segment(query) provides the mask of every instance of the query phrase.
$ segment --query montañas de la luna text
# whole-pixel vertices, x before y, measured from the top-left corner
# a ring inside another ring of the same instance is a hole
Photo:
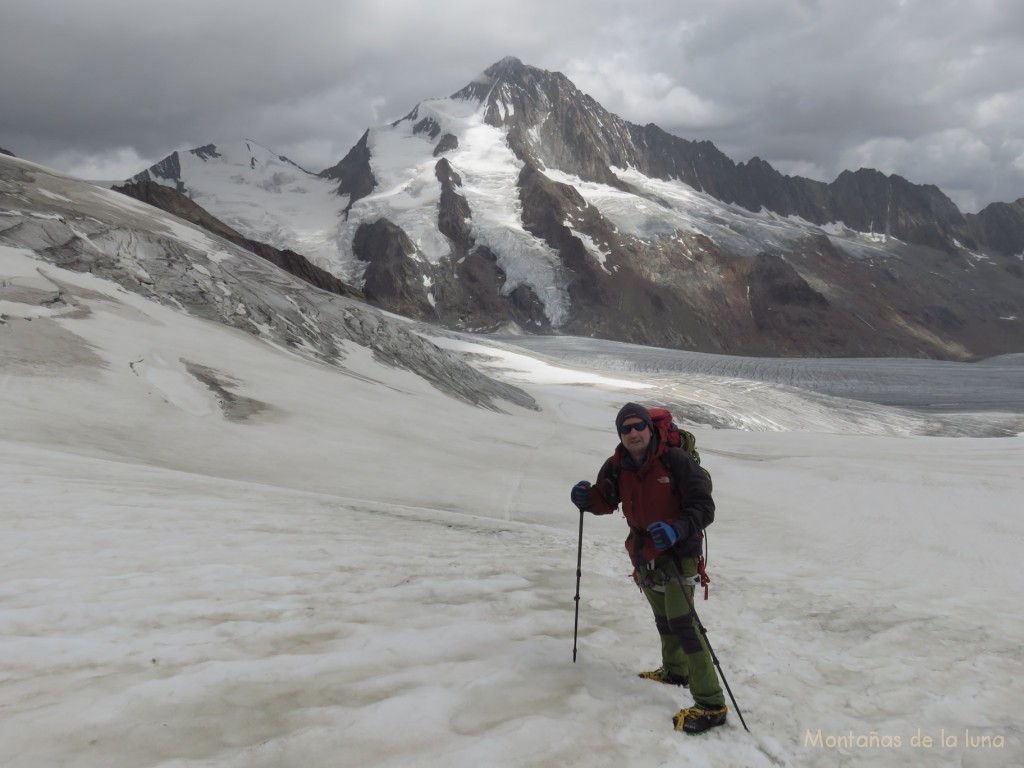
[[[918,728],[916,733],[908,738],[898,734],[889,734],[872,731],[866,733],[858,733],[851,730],[845,733],[825,734],[821,728],[814,731],[807,729],[804,738],[804,747],[823,749],[898,749],[906,747],[917,749],[1001,749],[1005,747],[1005,737],[1001,734],[972,732],[970,728],[964,728],[963,732],[941,729],[937,736],[927,733]]]

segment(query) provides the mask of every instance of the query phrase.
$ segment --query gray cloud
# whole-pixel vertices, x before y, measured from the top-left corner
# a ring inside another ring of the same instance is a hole
[[[316,172],[335,163],[368,127],[402,115],[422,99],[451,94],[492,63],[509,54],[537,67],[563,72],[610,110],[636,123],[652,122],[687,139],[710,139],[738,163],[759,155],[782,171],[829,181],[845,168],[870,167],[940,187],[966,211],[1024,196],[1024,5],[1014,0],[816,0],[570,0],[493,4],[456,0],[438,2],[291,0],[286,3],[181,0],[172,4],[126,0],[8,1],[0,29],[0,145],[28,159],[92,178],[116,178],[135,172],[175,150],[215,141],[251,138]]]

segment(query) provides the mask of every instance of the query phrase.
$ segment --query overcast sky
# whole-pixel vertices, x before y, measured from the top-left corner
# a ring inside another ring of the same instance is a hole
[[[511,55],[539,68],[562,72],[611,111],[634,123],[655,123],[685,139],[710,140],[738,163],[758,155],[783,172],[831,182],[841,170],[868,167],[938,186],[966,212],[1024,197],[1024,3],[1019,0],[512,0],[505,2],[385,0],[175,0],[0,0],[0,146],[24,158],[88,178],[124,178],[179,149],[247,137],[315,172],[335,164],[368,127],[402,116],[423,99],[451,95],[498,59]]]

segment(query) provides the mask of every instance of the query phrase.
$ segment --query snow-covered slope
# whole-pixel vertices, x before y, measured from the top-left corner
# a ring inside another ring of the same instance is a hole
[[[160,163],[136,176],[171,186],[183,192],[222,221],[252,239],[298,252],[322,266],[336,260],[336,236],[339,217],[346,203],[333,193],[333,184],[250,140],[241,140],[174,152]]]
[[[831,398],[729,376],[679,377],[677,367],[562,364],[540,354],[395,320],[348,300],[310,298],[271,267],[133,201],[27,164],[0,160],[0,713],[0,764],[14,768],[309,768],[313,766],[645,766],[683,763],[741,768],[792,766],[1016,765],[1024,761],[1024,739],[1018,722],[1024,581],[1020,567],[1023,438],[916,437],[917,417],[890,406]],[[711,599],[697,606],[751,734],[732,713],[727,726],[693,739],[672,731],[670,717],[690,700],[687,691],[639,680],[635,672],[658,664],[658,639],[647,606],[631,582],[621,516],[584,520],[577,662],[572,661],[579,514],[567,501],[572,482],[593,476],[615,444],[614,413],[627,400],[728,411],[735,428],[715,429],[689,420],[716,485],[717,520],[709,530]],[[446,375],[490,390],[498,409],[478,407],[443,384]],[[409,371],[418,357],[435,366],[433,377]],[[498,396],[522,392],[537,411]],[[993,425],[1007,423],[1005,413],[974,414]],[[327,356],[319,341],[328,335],[338,352]],[[395,358],[380,354],[395,339]]]
[[[794,216],[781,216],[766,209],[752,212],[738,205],[723,202],[680,181],[651,178],[634,168],[614,168],[617,177],[630,188],[626,190],[595,182],[590,182],[554,169],[547,170],[546,175],[554,181],[572,186],[623,234],[643,240],[664,238],[684,242],[695,236],[705,237],[726,251],[749,258],[764,250],[788,250],[805,238],[826,236],[839,247],[860,258],[885,257],[889,253],[881,246],[895,240],[884,233],[858,232],[840,222],[817,225]]]
[[[181,220],[128,197],[14,158],[0,158],[0,204],[0,243],[36,255],[51,264],[93,274],[136,293],[185,310],[198,317],[227,324],[318,362],[340,364],[351,354],[353,345],[367,348],[381,360],[407,368],[455,396],[493,407],[494,397],[528,406],[530,399],[500,383],[489,381],[460,361],[414,334],[410,323],[382,313],[358,301],[317,290],[250,253]],[[63,294],[57,283],[43,277],[42,299],[74,307],[75,293]]]

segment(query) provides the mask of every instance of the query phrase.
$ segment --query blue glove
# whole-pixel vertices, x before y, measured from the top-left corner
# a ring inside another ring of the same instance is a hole
[[[655,522],[646,528],[658,550],[663,551],[670,548],[679,540],[680,536],[676,528],[664,522]]]
[[[571,496],[572,503],[582,511],[590,508],[592,504],[591,485],[588,481],[581,481],[572,487]]]

